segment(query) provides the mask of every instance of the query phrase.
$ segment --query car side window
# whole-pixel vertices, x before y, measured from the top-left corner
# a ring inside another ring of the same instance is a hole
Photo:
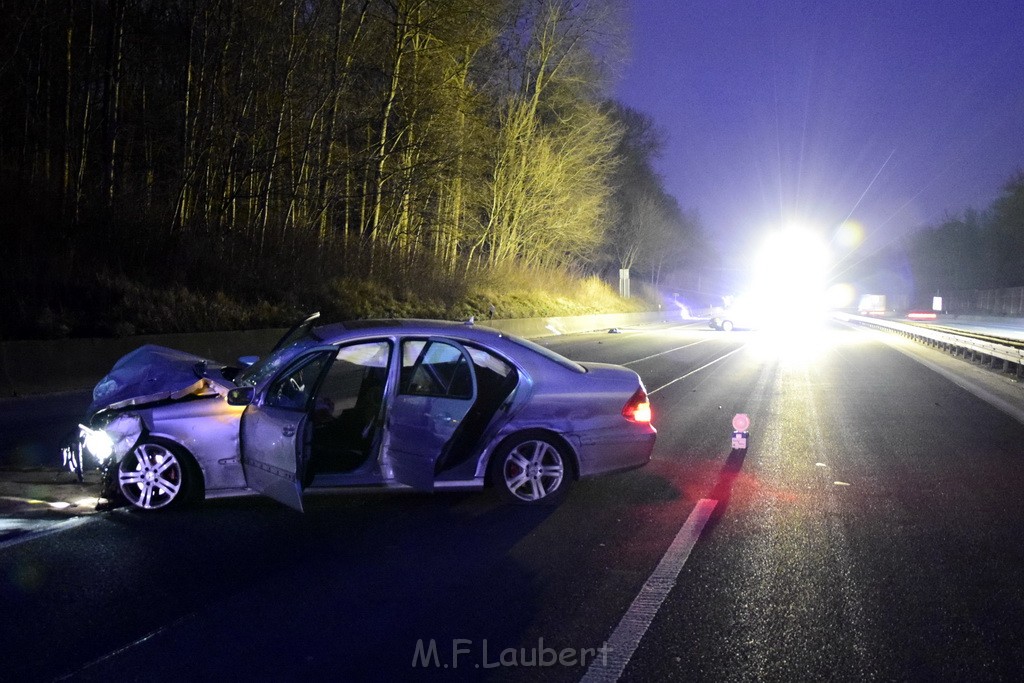
[[[480,374],[486,372],[492,373],[503,380],[516,371],[514,367],[509,363],[486,349],[467,343],[465,347],[470,356],[476,370],[478,382],[480,379]]]
[[[465,347],[471,358],[474,368],[477,384],[477,392],[479,399],[485,406],[494,401],[496,406],[510,394],[517,384],[518,380],[518,372],[510,363],[487,350],[467,343]]]
[[[269,385],[266,395],[265,404],[269,406],[300,410],[307,410],[314,391],[326,365],[333,357],[334,353],[320,353],[288,370]]]
[[[358,413],[361,422],[368,423],[380,410],[383,400],[391,349],[390,343],[384,340],[359,343],[341,347],[335,357],[317,393],[313,419],[322,422],[343,417],[350,418]]]
[[[470,399],[473,395],[473,379],[469,358],[456,346],[439,340],[405,340],[402,346],[402,363],[400,387],[400,393],[407,395],[432,396],[465,399]]]

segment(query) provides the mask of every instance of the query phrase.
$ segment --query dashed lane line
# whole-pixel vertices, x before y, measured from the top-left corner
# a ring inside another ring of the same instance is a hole
[[[689,377],[737,353],[745,348],[746,344],[709,362],[704,365],[670,381],[665,384],[654,389],[648,392],[648,395],[652,395],[673,384]]]
[[[701,340],[656,353],[645,357],[622,363],[622,365],[627,366],[661,356],[676,351],[688,348],[709,341],[708,339],[703,339]]]

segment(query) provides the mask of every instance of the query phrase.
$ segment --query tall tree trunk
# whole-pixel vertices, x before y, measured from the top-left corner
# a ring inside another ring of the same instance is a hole
[[[123,65],[123,52],[126,8],[126,0],[110,0],[111,23],[107,59],[107,77],[105,85],[104,105],[105,121],[105,164],[103,186],[103,192],[108,208],[113,206],[116,191],[119,131],[121,108],[121,85]]]
[[[78,136],[78,166],[75,183],[73,210],[73,219],[76,224],[80,221],[82,205],[85,192],[85,184],[87,167],[89,156],[89,149],[92,103],[92,88],[85,85]],[[95,30],[95,0],[89,0],[89,19],[88,23],[86,59],[83,70],[86,80],[90,77],[92,71],[95,52],[94,48]]]
[[[337,150],[336,131],[341,110],[342,98],[347,91],[347,85],[358,43],[364,28],[371,0],[364,0],[356,16],[354,32],[342,60],[342,49],[345,17],[348,4],[347,0],[342,0],[334,28],[333,54],[331,73],[329,81],[330,105],[326,118],[326,128],[321,143],[323,148],[318,202],[321,208],[319,231],[318,239],[321,245],[325,243],[332,218],[330,207],[333,203],[333,188]],[[350,184],[350,175],[346,170],[346,204],[344,221],[344,230],[347,236],[349,218],[347,208]]]
[[[264,253],[267,230],[272,209],[271,199],[274,186],[287,107],[291,93],[292,78],[294,73],[296,56],[299,1],[294,0],[292,6],[284,79],[280,104],[277,111],[269,157],[264,172],[264,181],[262,191],[262,205],[260,209],[258,248],[259,256]]]
[[[73,86],[74,81],[73,58],[73,46],[75,15],[74,10],[76,3],[69,1],[65,37],[65,79],[63,150],[61,169],[61,196],[66,210],[70,203],[72,146],[74,136],[72,128]]]
[[[392,45],[394,60],[388,87],[383,104],[380,119],[379,131],[375,147],[376,156],[373,179],[374,193],[371,221],[368,232],[373,239],[380,224],[383,208],[385,184],[385,170],[388,159],[388,140],[392,111],[397,100],[403,75],[402,68],[409,33],[407,20],[408,16],[401,1],[396,4]]]

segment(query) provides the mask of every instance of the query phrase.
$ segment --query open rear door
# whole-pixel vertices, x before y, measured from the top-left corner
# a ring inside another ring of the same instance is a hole
[[[466,349],[456,342],[444,339],[403,340],[401,375],[398,390],[388,411],[385,440],[385,454],[396,480],[419,490],[433,490],[436,462],[473,405],[476,395],[476,382],[470,357]]]

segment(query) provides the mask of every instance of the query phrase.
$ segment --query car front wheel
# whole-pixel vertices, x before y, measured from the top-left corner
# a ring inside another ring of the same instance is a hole
[[[564,446],[560,444],[551,436],[542,432],[523,434],[501,445],[491,460],[491,480],[505,500],[521,504],[551,504],[559,502],[568,490],[573,476],[571,462]]]
[[[149,511],[176,506],[189,498],[194,479],[192,470],[185,458],[178,450],[169,444],[159,441],[145,441],[136,445],[118,464],[118,484],[121,493],[130,505],[137,509]]]

